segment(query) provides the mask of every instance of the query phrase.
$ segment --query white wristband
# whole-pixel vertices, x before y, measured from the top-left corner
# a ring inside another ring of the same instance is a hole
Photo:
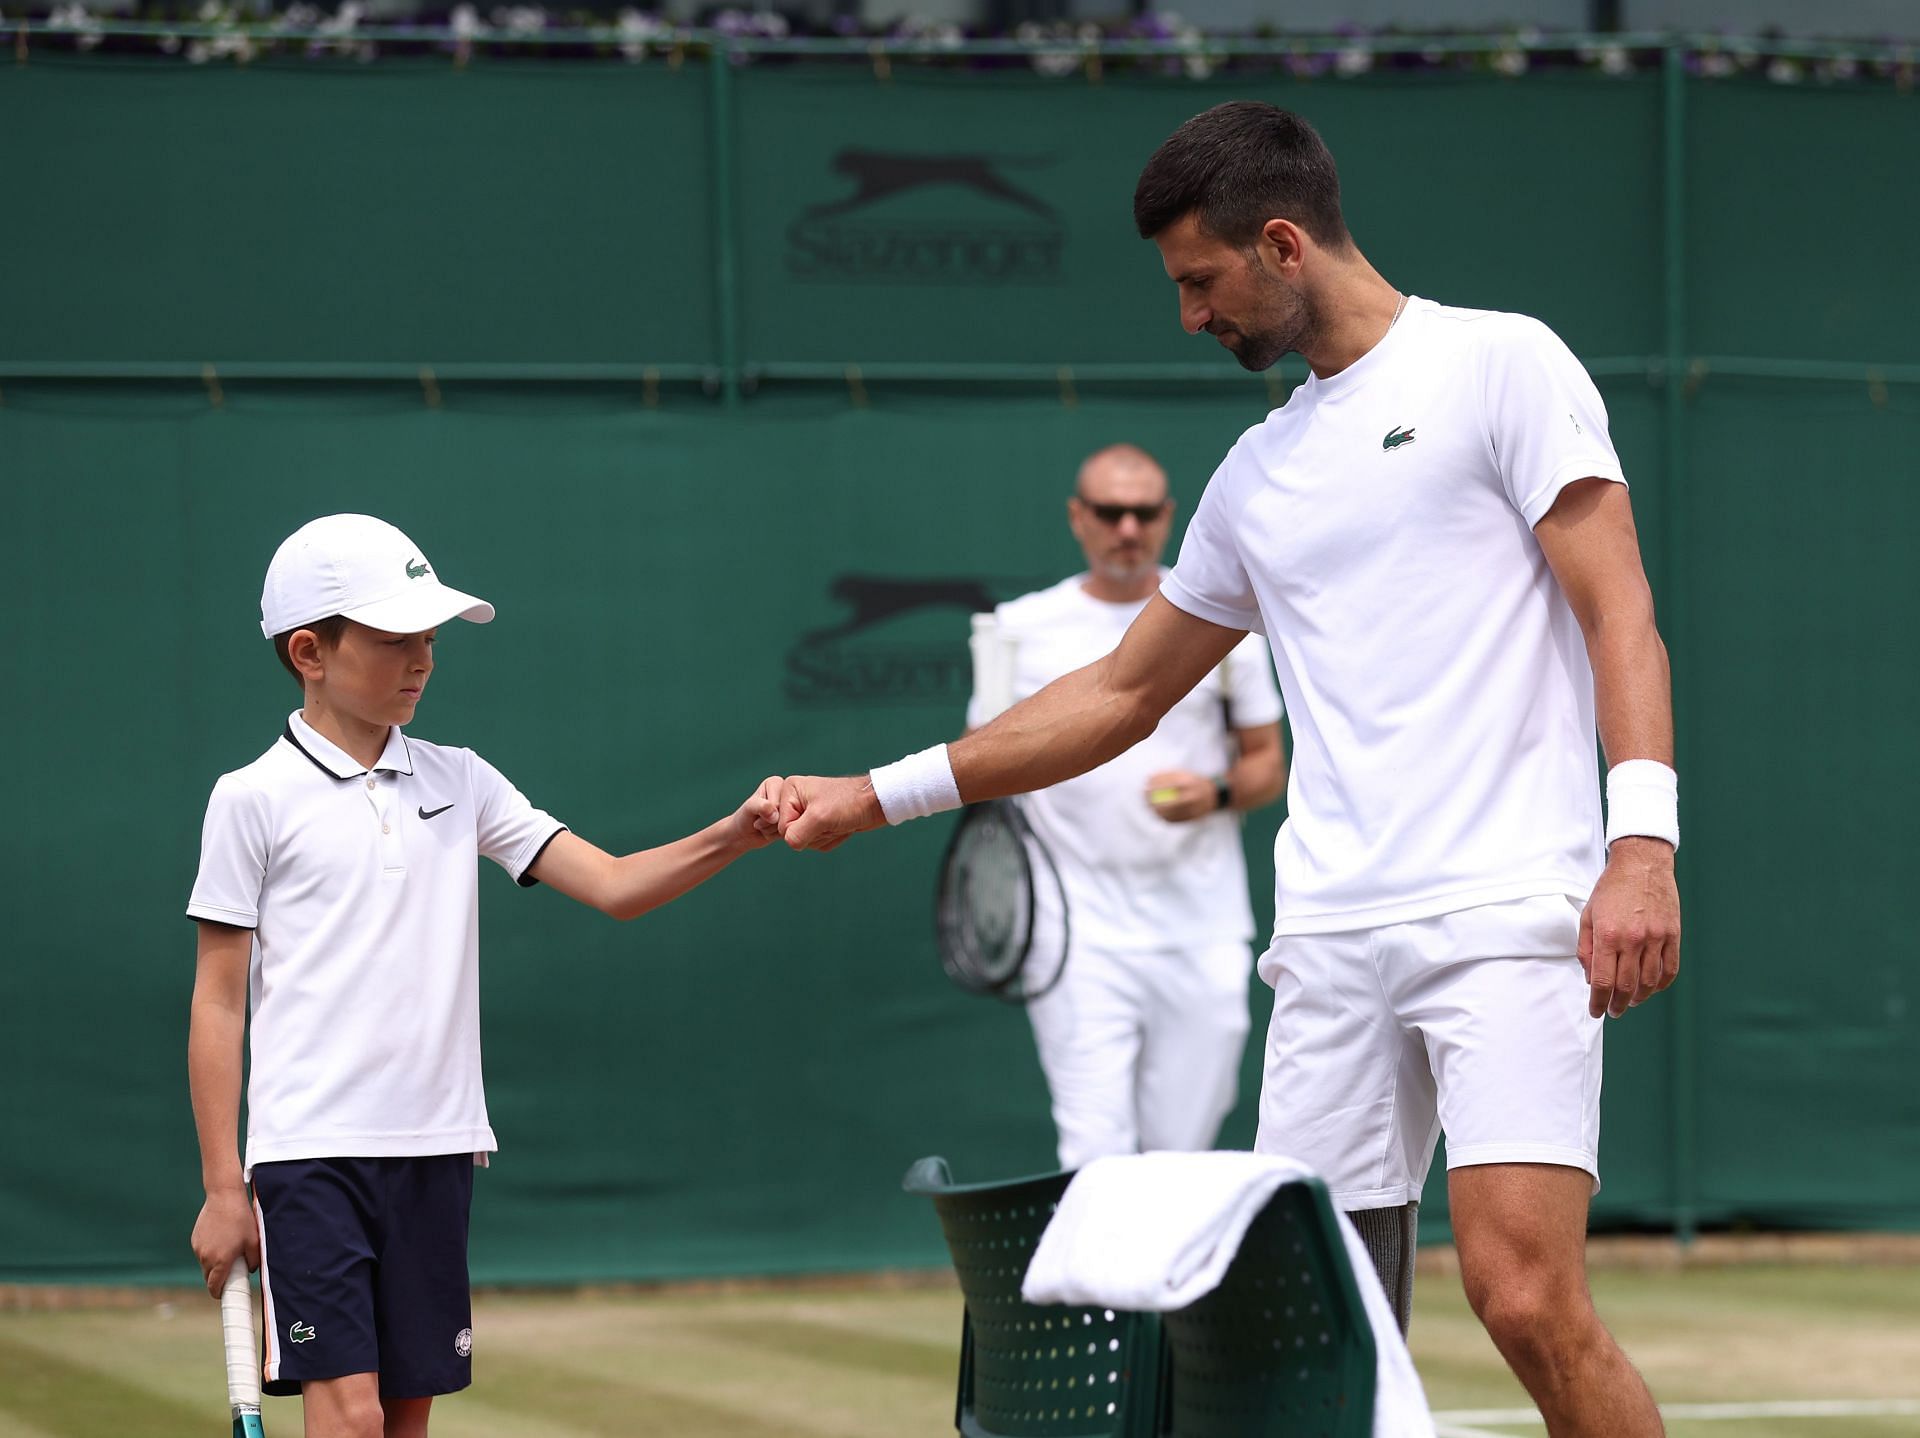
[[[1607,819],[1604,839],[1609,847],[1616,839],[1627,836],[1646,836],[1664,840],[1678,848],[1679,834],[1677,811],[1677,775],[1671,767],[1657,761],[1638,759],[1620,762],[1607,775]]]
[[[910,755],[894,763],[871,770],[869,777],[875,794],[890,825],[960,807],[961,801],[948,754],[948,746],[944,743]]]

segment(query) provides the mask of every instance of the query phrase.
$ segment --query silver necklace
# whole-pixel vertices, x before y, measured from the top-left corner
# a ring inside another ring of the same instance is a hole
[[[1407,294],[1396,292],[1398,297],[1396,307],[1388,327],[1389,333],[1400,317],[1407,302]]]

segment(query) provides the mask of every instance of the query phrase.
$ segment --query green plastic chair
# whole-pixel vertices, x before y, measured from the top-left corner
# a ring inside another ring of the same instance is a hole
[[[1170,1362],[1165,1432],[1172,1438],[1368,1438],[1372,1430],[1376,1356],[1373,1333],[1346,1254],[1337,1218],[1323,1182],[1310,1179],[1283,1185],[1251,1225],[1220,1287],[1188,1307],[1161,1315]]]
[[[914,1164],[902,1182],[906,1191],[930,1197],[941,1222],[965,1301],[955,1423],[964,1438],[1153,1438],[1159,1430],[1163,1355],[1158,1317],[1093,1308],[1030,1305],[1021,1298],[1020,1287],[1034,1249],[1072,1175],[1063,1171],[997,1183],[954,1184],[944,1158],[928,1157]]]

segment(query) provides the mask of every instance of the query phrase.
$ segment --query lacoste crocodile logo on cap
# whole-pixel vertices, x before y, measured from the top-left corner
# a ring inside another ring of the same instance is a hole
[[[410,579],[416,579],[430,575],[430,566],[422,560],[417,562],[409,562],[405,567],[405,572]]]

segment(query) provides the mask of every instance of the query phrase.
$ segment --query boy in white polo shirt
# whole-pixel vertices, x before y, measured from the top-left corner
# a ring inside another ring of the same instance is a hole
[[[631,918],[678,896],[774,836],[777,781],[769,778],[735,813],[675,843],[617,858],[572,834],[470,750],[430,744],[403,734],[433,669],[434,630],[452,618],[490,622],[493,606],[441,583],[422,551],[394,526],[365,515],[332,515],[304,525],[275,552],[262,595],[262,628],[304,690],[304,703],[262,757],[218,780],[206,813],[201,864],[188,909],[200,929],[188,1059],[206,1197],[191,1240],[213,1294],[236,1260],[260,1269],[266,1319],[265,1390],[304,1395],[306,1432],[352,1438],[425,1434],[432,1396],[467,1386],[472,1342],[465,1253],[473,1167],[496,1147],[482,1092],[478,1018],[477,857],[493,858],[523,887],[538,881],[618,918]],[[236,1152],[242,1042],[251,1015],[252,1053],[244,1166]]]

